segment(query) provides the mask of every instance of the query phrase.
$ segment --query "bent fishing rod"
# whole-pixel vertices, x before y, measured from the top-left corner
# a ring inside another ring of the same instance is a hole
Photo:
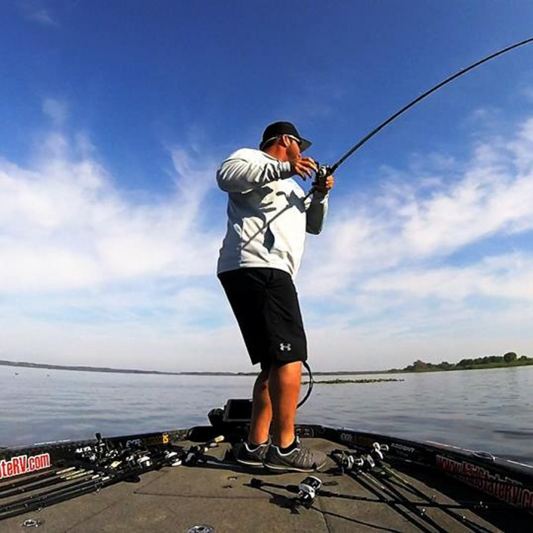
[[[315,176],[311,187],[309,191],[303,199],[304,203],[309,199],[316,190],[318,185],[324,183],[327,177],[333,175],[336,170],[350,157],[373,137],[388,125],[410,109],[433,93],[460,77],[481,65],[512,50],[533,42],[533,37],[531,37],[500,50],[487,56],[450,76],[422,94],[393,114],[366,135],[360,140],[333,165],[322,165],[315,161],[317,168]],[[291,204],[288,204],[285,209],[279,212],[269,221],[264,226],[259,228],[243,245],[243,248],[247,246],[276,218],[282,215],[286,210],[292,208]],[[306,180],[307,176],[304,175],[302,179]]]
[[[525,45],[533,42],[533,37],[530,37],[489,55],[464,68],[442,81],[413,100],[389,117],[361,139],[333,165],[321,165],[317,163],[318,168],[313,182],[309,191],[303,199],[304,205],[316,190],[317,185],[324,183],[327,177],[332,175],[342,164],[374,136],[404,113],[429,96],[451,82],[483,64],[495,58]],[[266,222],[264,226],[259,228],[242,246],[244,248],[250,244],[262,231],[264,231],[273,220],[281,216],[284,212],[292,207],[290,203],[285,208],[276,214],[270,221]],[[309,367],[307,366],[310,376],[310,386],[307,394],[303,400],[298,404],[298,408],[307,400],[311,392],[313,381],[312,373]]]
[[[410,109],[433,93],[460,77],[483,64],[495,58],[520,47],[533,42],[533,36],[514,44],[489,55],[479,60],[467,67],[450,76],[416,98],[396,112],[380,124],[358,142],[335,163],[331,166],[325,165],[319,165],[315,180],[309,193],[307,194],[306,199],[314,192],[316,184],[324,180],[335,172],[344,162],[367,142],[384,128]]]

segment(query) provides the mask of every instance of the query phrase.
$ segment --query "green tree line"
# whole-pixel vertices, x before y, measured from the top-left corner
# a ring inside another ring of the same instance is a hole
[[[533,364],[533,359],[525,355],[518,356],[515,352],[508,352],[501,356],[488,356],[476,358],[466,358],[461,360],[457,363],[450,363],[446,361],[437,364],[425,362],[421,360],[417,360],[412,364],[400,370],[404,372],[420,372],[444,370],[460,370],[480,368],[495,368],[505,366],[520,366]]]

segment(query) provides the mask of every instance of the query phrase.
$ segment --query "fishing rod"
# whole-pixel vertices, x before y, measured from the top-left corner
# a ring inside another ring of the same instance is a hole
[[[497,57],[523,46],[533,42],[533,36],[514,44],[489,55],[462,69],[447,78],[428,90],[410,102],[385,120],[361,139],[351,148],[336,162],[332,165],[323,165],[316,163],[318,167],[311,187],[309,191],[303,199],[304,203],[310,198],[317,189],[317,186],[325,183],[326,179],[334,173],[343,163],[372,138],[384,128],[410,109],[433,93],[460,77],[481,65]],[[256,233],[245,242],[242,246],[244,248],[250,244],[256,236],[260,234],[272,221],[282,215],[292,205],[288,204],[286,208],[279,212],[266,224],[258,229]]]
[[[425,508],[420,508],[411,505],[411,501],[403,494],[390,485],[386,486],[385,481],[375,476],[375,470],[382,467],[384,460],[384,452],[388,451],[390,447],[375,442],[368,453],[358,455],[345,453],[341,450],[332,451],[331,456],[338,465],[342,474],[346,473],[367,490],[379,498],[384,499],[400,500],[404,502],[403,506],[389,504],[395,511],[418,527],[422,531],[429,531],[425,525],[418,522],[420,519],[438,533],[447,533],[432,517],[426,515]],[[415,514],[413,518],[409,513]],[[426,502],[432,500],[426,499]]]
[[[383,498],[360,478],[377,486],[382,490],[386,497],[401,498],[406,502],[406,507],[412,506],[412,502],[401,492],[397,486],[423,500],[428,504],[435,503],[435,495],[430,496],[415,486],[395,471],[385,460],[383,452],[389,451],[389,446],[374,442],[370,453],[357,454],[342,450],[334,450],[331,454],[332,459],[337,463],[342,474],[347,474],[366,488]],[[454,508],[441,506],[437,508],[467,528],[477,533],[488,531],[461,514],[457,514]],[[416,510],[418,516],[437,529],[441,528],[435,521],[426,515],[425,510],[426,504],[424,508]],[[485,509],[494,508],[492,504],[482,503]],[[396,481],[397,487],[393,485],[392,480]],[[472,504],[477,502],[462,502]],[[473,508],[469,506],[464,508]]]
[[[14,496],[35,491],[36,490],[52,486],[66,481],[70,481],[78,478],[95,474],[95,470],[86,470],[82,469],[73,471],[65,474],[59,475],[32,483],[17,487],[11,490],[0,493],[0,499],[5,499]]]
[[[426,507],[418,507],[411,505],[411,501],[403,495],[389,491],[382,483],[373,477],[370,473],[364,472],[358,473],[357,478],[351,471],[347,474],[360,484],[360,486],[373,494],[401,516],[407,520],[421,531],[425,533],[446,533],[446,531],[430,517],[426,516]]]
[[[0,520],[8,519],[21,514],[38,510],[88,493],[97,492],[103,488],[123,480],[118,478],[102,474],[98,474],[92,479],[84,480],[71,486],[46,492],[41,495],[21,500],[14,503],[8,506],[0,507]]]
[[[22,486],[29,485],[36,483],[36,482],[57,476],[61,476],[73,471],[77,468],[74,466],[68,468],[58,469],[53,471],[31,476],[28,476],[13,482],[9,483],[2,484],[0,487],[0,499],[3,498],[3,493]]]
[[[367,142],[384,128],[404,113],[426,98],[430,95],[451,82],[483,64],[495,58],[513,50],[533,42],[533,36],[514,44],[489,55],[479,60],[467,67],[450,76],[422,94],[393,114],[360,140],[337,161],[332,166],[324,165],[319,166],[314,183],[306,198],[314,192],[317,183],[324,180],[335,172],[344,162]]]
[[[443,473],[453,479],[465,480],[469,482],[474,481],[487,481],[486,477],[478,475],[474,475],[469,473],[454,473],[443,471],[441,467],[427,464],[422,465],[427,469],[441,474]],[[332,455],[337,455],[343,459],[343,465],[344,469],[352,469],[359,466],[361,461],[361,455],[356,453],[350,453],[344,450],[333,450]],[[505,479],[491,479],[490,482],[495,485],[502,486],[516,486],[518,482]],[[401,460],[405,462],[416,466],[422,464],[417,461],[406,459]],[[389,464],[381,463],[378,465],[385,470],[392,469]],[[388,447],[385,445],[379,445],[381,450],[388,451]],[[367,450],[368,447],[354,445],[361,450]],[[374,443],[373,448],[376,444],[378,443]]]
[[[96,485],[99,481],[104,481],[112,477],[110,475],[101,473],[95,474],[87,474],[74,481],[71,483],[67,483],[59,487],[52,488],[46,491],[40,492],[35,495],[31,495],[0,506],[0,520],[12,515],[12,512],[19,510],[25,511],[32,505],[37,505],[37,507],[44,507],[49,505],[49,501],[54,498],[75,492],[83,488]]]
[[[436,531],[442,533],[446,533],[448,530],[442,528],[426,511],[427,506],[436,502],[435,497],[431,497],[422,491],[417,490],[417,492],[412,491],[411,494],[419,497],[427,504],[423,507],[417,507],[412,505],[412,500],[408,497],[398,488],[393,485],[390,479],[385,478],[383,471],[384,465],[383,464],[367,473],[362,471],[365,480],[370,481],[376,485],[385,497],[402,499],[405,503],[405,507],[427,523]],[[464,515],[459,515],[455,510],[445,507],[439,507],[438,510],[446,514],[472,531],[479,533],[480,529],[476,524],[472,524]],[[347,475],[365,487],[358,474],[351,472]],[[403,487],[405,491],[405,484]]]
[[[394,492],[402,493],[392,485],[394,480],[398,486],[416,496],[429,503],[435,501],[435,496],[431,497],[418,488],[401,476],[393,469],[389,466],[382,464],[380,467],[382,471],[378,476],[380,480],[385,481],[383,477],[387,477],[386,481],[389,485],[389,489]],[[464,514],[459,514],[453,510],[445,508],[440,510],[450,517],[476,533],[489,531],[487,529],[471,521]]]
[[[137,449],[139,450],[109,448],[109,442],[105,441],[97,433],[97,443],[93,447],[83,451],[78,456],[90,464],[90,470],[65,469],[56,476],[52,476],[47,479],[41,479],[35,483],[27,486],[11,487],[12,491],[7,496],[23,495],[23,497],[0,506],[0,521],[9,518],[75,498],[82,495],[94,492],[123,481],[138,479],[144,473],[159,469],[165,466],[179,466],[188,459],[192,462],[193,458],[224,440],[224,436],[219,436],[203,444],[186,449],[164,446],[153,450]],[[34,495],[25,493],[37,491]]]
[[[322,483],[320,479],[313,476],[306,478],[298,485],[289,484],[287,485],[267,482],[258,478],[252,478],[250,481],[250,486],[257,489],[270,488],[283,489],[290,493],[298,494],[303,501],[313,500],[318,496],[342,499],[370,503],[376,503],[406,506],[406,501],[395,498],[375,498],[329,491],[321,488]],[[463,501],[456,503],[420,502],[408,502],[411,506],[424,508],[453,509],[492,510],[504,510],[515,509],[511,505],[502,503],[502,504],[480,501]],[[313,489],[308,491],[308,485]],[[317,481],[310,481],[310,477]]]
[[[96,492],[104,488],[126,480],[135,479],[147,472],[167,466],[179,465],[177,452],[165,450],[165,452],[147,460],[145,452],[138,453],[133,461],[127,461],[122,469],[115,470],[111,469],[101,471],[96,473],[88,472],[81,476],[75,481],[49,490],[25,497],[5,505],[0,505],[0,521],[14,516],[69,500],[87,493]]]

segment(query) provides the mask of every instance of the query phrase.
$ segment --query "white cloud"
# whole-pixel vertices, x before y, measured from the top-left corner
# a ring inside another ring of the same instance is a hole
[[[131,204],[113,184],[111,178],[100,164],[62,135],[55,133],[48,137],[33,169],[26,169],[0,159],[0,292],[9,292],[87,288],[149,276],[159,277],[208,275],[213,272],[220,231],[206,227],[200,208],[213,183],[214,170],[209,165],[194,169],[179,164],[176,154],[176,194],[164,203],[140,205]],[[85,139],[82,150],[88,152]]]
[[[533,318],[533,121],[527,119],[516,131],[514,137],[505,139],[490,137],[478,142],[469,161],[462,163],[444,158],[444,166],[434,157],[425,167],[419,160],[408,170],[383,169],[381,186],[377,194],[332,196],[329,221],[322,236],[308,238],[308,251],[298,283],[312,343],[317,353],[331,353],[338,367],[376,368],[407,364],[417,358],[433,361],[502,353],[511,349],[526,354],[533,353],[530,325]]]
[[[301,283],[304,288],[303,292],[320,296],[334,295],[337,291],[351,287],[362,280],[390,269],[404,269],[406,265],[420,264],[425,271],[428,261],[443,261],[450,255],[493,238],[503,238],[533,230],[533,166],[533,121],[529,120],[519,129],[515,138],[508,140],[494,139],[478,145],[471,160],[460,170],[453,167],[451,177],[444,170],[431,182],[427,181],[428,170],[417,174],[416,170],[399,173],[401,179],[410,174],[411,180],[399,180],[391,169],[385,169],[387,181],[377,196],[365,197],[349,196],[341,200],[333,196],[331,214],[324,238],[315,247],[309,238],[311,252],[304,263]]]
[[[16,321],[8,318],[2,326],[2,344],[0,351],[0,359],[76,365],[102,366],[135,369],[170,371],[211,371],[215,370],[240,371],[247,367],[247,357],[243,343],[235,333],[235,326],[207,330],[200,335],[198,331],[181,328],[166,332],[163,336],[160,331],[149,326],[145,328],[140,320],[135,327],[130,324],[101,324],[93,326],[82,324],[67,324],[50,321],[39,321],[20,318]]]
[[[22,13],[27,19],[42,25],[50,27],[58,27],[59,24],[50,11],[44,4],[43,0],[21,0],[18,5]]]
[[[369,291],[394,292],[407,294],[411,297],[424,297],[433,296],[445,301],[450,300],[461,301],[469,297],[496,297],[506,299],[513,299],[533,302],[533,255],[521,254],[506,254],[495,257],[488,257],[483,259],[475,265],[467,266],[445,267],[421,270],[398,270],[391,274],[385,274],[376,276],[363,283],[362,290]]]
[[[30,167],[24,167],[0,158],[0,304],[2,357],[54,362],[162,369],[247,369],[247,357],[234,319],[214,274],[217,252],[226,225],[222,194],[214,188],[215,163],[201,152],[181,147],[169,147],[175,192],[163,199],[132,202],[102,164],[87,134],[71,138],[56,132],[46,136]],[[363,196],[353,192],[332,195],[329,221],[321,237],[310,236],[298,284],[309,334],[312,360],[317,368],[380,368],[405,365],[417,358],[435,361],[510,351],[533,354],[529,330],[533,315],[533,251],[530,245],[533,226],[533,120],[523,122],[512,138],[479,138],[469,161],[461,162],[446,154],[414,159],[409,169],[382,168],[380,186]]]
[[[68,107],[66,103],[52,98],[45,98],[42,105],[42,110],[44,114],[48,116],[53,122],[55,126],[60,126],[65,123],[68,116]]]
[[[529,85],[524,85],[521,89],[520,94],[522,97],[531,102],[533,102],[533,86]]]
[[[175,192],[166,199],[133,203],[99,162],[95,148],[87,137],[81,134],[72,139],[54,131],[44,138],[30,168],[25,168],[0,158],[0,304],[2,357],[10,359],[108,365],[127,367],[173,369],[209,369],[213,361],[196,358],[194,354],[212,352],[214,347],[230,368],[245,361],[239,351],[224,345],[237,335],[232,326],[230,336],[220,326],[234,322],[215,275],[217,250],[224,230],[222,202],[211,202],[210,196],[215,187],[215,167],[205,156],[196,158],[181,148],[170,148]],[[211,217],[219,215],[222,223],[211,226]]]

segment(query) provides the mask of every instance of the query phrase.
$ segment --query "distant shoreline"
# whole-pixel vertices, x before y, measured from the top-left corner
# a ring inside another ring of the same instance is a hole
[[[14,361],[0,360],[0,366],[16,367],[21,368],[33,368],[54,370],[110,373],[133,374],[167,375],[204,376],[256,376],[259,372],[218,372],[186,371],[178,372],[132,369],[121,369],[102,367],[80,366],[58,365],[43,363],[35,363]],[[385,369],[385,371],[343,371],[313,372],[313,375],[320,375],[325,376],[336,375],[357,375],[380,374],[392,373]]]
[[[243,373],[221,372],[175,372],[150,370],[128,369],[122,369],[102,367],[80,366],[57,365],[42,363],[35,363],[0,360],[0,366],[5,366],[23,368],[33,368],[53,370],[78,371],[87,372],[112,373],[133,374],[170,375],[220,375],[224,376],[245,375],[255,375],[255,373]]]
[[[194,376],[256,376],[258,372],[212,372],[190,371],[175,372],[165,371],[130,369],[122,369],[102,367],[60,365],[14,361],[0,360],[0,366],[23,368],[36,368],[40,369],[108,373],[132,374],[155,375]],[[529,358],[525,360],[515,360],[511,362],[485,363],[469,365],[460,367],[456,366],[452,368],[437,368],[431,364],[428,368],[417,368],[412,366],[401,369],[395,369],[371,371],[331,371],[323,372],[317,371],[312,374],[318,376],[361,375],[421,373],[432,372],[443,372],[463,370],[477,370],[497,368],[505,368],[527,366],[533,365],[533,359]]]

